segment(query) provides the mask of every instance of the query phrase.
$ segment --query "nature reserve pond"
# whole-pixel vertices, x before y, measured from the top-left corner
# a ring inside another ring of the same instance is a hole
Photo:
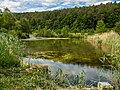
[[[90,44],[90,43],[85,40],[75,39],[42,39],[40,40],[30,40],[22,41],[25,43],[26,47],[24,55],[25,56],[24,60],[32,64],[44,64],[49,66],[49,68],[53,74],[58,70],[58,68],[62,69],[63,73],[68,74],[78,75],[80,72],[84,72],[84,80],[88,83],[95,83],[99,81],[110,81],[111,75],[111,74],[110,70],[106,69],[102,67],[102,64],[99,59],[103,54],[103,52],[100,47],[95,47]]]

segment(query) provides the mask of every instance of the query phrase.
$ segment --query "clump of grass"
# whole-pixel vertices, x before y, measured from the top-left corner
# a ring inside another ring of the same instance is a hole
[[[49,73],[48,74],[48,69],[46,67],[38,69],[32,69],[32,71],[28,72],[26,70],[25,71],[26,67],[19,67],[17,68],[1,69],[0,72],[0,90],[33,90],[38,87],[39,87],[43,90],[56,90],[55,87],[54,83],[53,83]]]
[[[97,44],[101,46],[102,42],[102,41],[103,40],[98,37],[96,40]]]
[[[110,45],[111,49],[111,53],[120,53],[120,35],[116,34],[114,34],[112,35],[106,39],[106,44],[109,45]]]
[[[78,79],[77,79],[77,83],[75,78],[70,84],[70,80],[71,78],[68,79],[68,75],[62,73],[62,70],[60,69],[56,72],[54,76],[51,76],[51,75],[50,71],[49,71],[47,66],[44,67],[40,68],[32,68],[32,70],[28,72],[29,71],[25,71],[27,70],[25,69],[29,67],[18,67],[3,69],[0,68],[0,90],[72,90],[70,89],[66,89],[68,88],[72,86],[72,87],[76,87],[78,89],[76,90],[81,90],[79,89],[83,88],[83,77],[82,72],[77,78],[80,78]],[[74,77],[76,78],[76,76]]]
[[[108,40],[111,40],[109,39],[115,36],[119,36],[118,35],[116,32],[112,31],[104,33],[100,34],[90,35],[87,37],[87,40],[93,44],[93,45],[97,45],[98,43],[102,43],[102,45],[107,44]]]
[[[119,54],[115,54],[111,53],[109,54],[107,54],[100,58],[100,61],[103,63],[104,67],[108,67],[110,70],[112,75],[111,82],[112,80],[111,84],[115,87],[115,90],[119,90],[120,88],[120,55]]]
[[[120,88],[120,36],[119,35],[114,33],[115,34],[113,34],[110,36],[106,38],[105,43],[106,44],[110,47],[111,47],[109,51],[110,52],[108,52],[101,58],[100,59],[100,60],[103,64],[104,65],[110,68],[112,75],[112,83],[111,81],[112,84],[115,88],[115,90],[119,90]]]
[[[4,67],[2,68],[7,67],[16,66],[20,66],[20,58],[19,57],[21,53],[19,40],[15,37],[13,35],[4,33],[0,33],[0,67]]]
[[[105,52],[104,56],[100,58],[100,60],[103,64],[103,66],[108,67],[109,67],[110,70],[112,74],[112,79],[111,77],[112,81],[111,79],[112,83],[111,81],[112,84],[115,88],[115,90],[119,90],[120,88],[120,35],[113,31],[109,31],[111,32],[101,33],[103,34],[98,34],[90,36],[89,35],[87,39],[90,43],[91,42],[92,45],[97,46],[99,42],[101,45],[101,49]]]

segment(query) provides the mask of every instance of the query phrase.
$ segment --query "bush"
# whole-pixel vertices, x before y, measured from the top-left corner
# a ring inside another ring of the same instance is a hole
[[[119,35],[120,33],[120,21],[118,22],[116,22],[115,25],[115,30]]]
[[[8,32],[8,30],[4,28],[2,28],[1,27],[0,32],[4,32],[4,33]]]
[[[0,36],[0,67],[7,67],[16,66],[20,66],[20,61],[19,57],[20,51],[20,45],[18,39],[11,35],[12,34],[1,33]]]
[[[11,30],[7,33],[14,35],[12,36],[17,36],[17,33],[19,33],[15,30]]]
[[[112,33],[114,34],[110,36],[112,37],[109,37],[107,38],[105,43],[111,47],[109,53],[104,55],[104,56],[100,58],[100,61],[105,65],[103,66],[109,67],[110,70],[112,74],[112,79],[111,77],[112,80],[110,81],[114,81],[110,83],[114,86],[115,90],[119,90],[120,88],[120,36],[117,34]]]
[[[80,33],[69,33],[69,37],[72,38],[85,38],[83,37],[85,36]]]
[[[29,38],[29,34],[28,33],[18,32],[18,37],[24,39]]]

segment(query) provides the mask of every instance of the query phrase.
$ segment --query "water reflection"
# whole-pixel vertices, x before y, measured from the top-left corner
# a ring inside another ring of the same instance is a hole
[[[100,63],[99,58],[103,55],[103,51],[99,48],[97,48],[93,46],[88,42],[86,40],[74,39],[66,39],[64,40],[48,40],[26,41],[25,42],[26,47],[25,52],[25,56],[29,56],[37,58],[42,58],[51,59],[56,61],[60,61],[66,63],[72,63],[76,64],[80,63],[81,65],[81,63],[85,64],[86,62],[86,64],[97,65],[95,64],[99,65]]]
[[[92,66],[77,64],[73,65],[75,64],[64,64],[61,62],[55,62],[51,60],[43,59],[37,59],[27,58],[23,58],[23,60],[32,64],[43,64],[48,65],[50,70],[52,73],[53,76],[55,73],[58,69],[58,68],[62,69],[62,70],[64,74],[79,75],[80,72],[84,71],[85,74],[84,79],[85,80],[87,85],[93,83],[95,86],[98,81],[105,81],[109,82],[111,80],[110,77],[111,79],[111,74],[110,70],[104,69],[96,66]]]

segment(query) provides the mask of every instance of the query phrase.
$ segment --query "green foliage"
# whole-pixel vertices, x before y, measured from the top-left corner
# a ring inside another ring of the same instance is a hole
[[[66,26],[62,28],[61,33],[61,37],[68,37],[70,32],[70,30],[68,26]]]
[[[26,19],[28,18],[21,18],[20,21],[21,29],[23,33],[30,33],[30,25],[28,20]]]
[[[80,32],[80,29],[78,28],[73,28],[75,29],[71,32],[78,33]]]
[[[100,45],[102,44],[102,39],[99,38],[99,36],[96,40],[97,44],[101,44]]]
[[[20,38],[25,38],[23,39],[28,38],[29,38],[29,34],[28,33],[18,32],[17,36]]]
[[[38,28],[36,27],[40,26],[39,29],[41,29],[46,28],[47,31],[49,29],[55,32],[60,37],[67,37],[69,33],[86,33],[91,34],[96,33],[93,31],[96,31],[98,33],[109,31],[108,27],[109,28],[113,28],[116,22],[120,21],[120,13],[119,15],[120,8],[120,4],[118,3],[108,3],[106,4],[101,4],[96,6],[83,7],[67,9],[51,11],[41,12],[37,12],[19,13],[19,14],[17,13],[15,14],[18,20],[19,20],[24,17],[25,18],[27,18],[29,20],[31,28],[29,29],[33,29],[33,31],[34,33],[34,30],[38,30]],[[59,29],[61,31],[58,33]],[[69,28],[70,30],[66,29]],[[98,25],[97,23],[98,21]]]
[[[7,29],[3,28],[1,28],[0,31],[1,32],[7,33],[8,32]]]
[[[5,8],[3,13],[2,14],[2,27],[8,29],[6,30],[11,30],[13,28],[11,27],[15,25],[15,23],[14,23],[16,20],[14,16],[10,11],[8,8]]]
[[[49,71],[47,66],[39,68],[32,68],[32,70],[28,72],[27,70],[26,72],[26,68],[28,69],[32,67],[25,67],[13,68],[1,69],[0,67],[0,90],[9,90],[7,89],[12,90],[10,89],[15,90],[35,90],[39,89],[46,90],[59,90],[66,89],[66,88],[71,86],[72,84],[71,85],[68,79],[67,80],[67,75],[63,74],[63,73],[60,68],[53,77],[52,75],[51,77],[51,73]],[[83,75],[81,72],[79,77],[78,75],[79,79],[78,82],[73,85],[78,85],[73,87],[78,87],[79,90],[83,86],[82,81],[83,83]],[[73,79],[73,83],[74,81],[75,80],[77,79]]]
[[[17,31],[13,30],[10,30],[8,33],[14,36],[17,36],[18,32],[17,34]]]
[[[7,67],[16,66],[20,66],[20,61],[19,57],[21,52],[20,53],[21,49],[20,51],[20,45],[18,40],[16,40],[18,39],[13,36],[9,34],[1,33],[0,36],[0,67]]]
[[[40,30],[36,31],[37,35],[35,36],[40,37],[50,37],[54,36],[55,38],[55,32],[52,30],[45,28],[43,29],[38,29]]]
[[[29,22],[26,18],[22,18],[19,20],[17,20],[14,14],[10,12],[11,11],[7,8],[5,8],[4,11],[0,17],[0,32],[8,33],[18,36],[20,38],[27,38],[30,36],[28,35],[30,32],[30,26]]]
[[[13,27],[17,30],[21,30],[22,26],[21,27],[21,22],[19,20],[15,22],[15,27]]]
[[[115,54],[111,53],[110,54],[104,55],[104,56],[100,58],[100,60],[105,66],[106,67],[110,68],[112,75],[112,81],[114,82],[111,82],[112,84],[115,88],[115,90],[119,90],[120,86],[120,71],[119,73],[120,69],[120,55],[119,54]]]
[[[110,46],[111,48],[109,52],[110,53],[105,54],[104,56],[100,58],[100,60],[103,64],[104,66],[109,68],[112,74],[112,81],[114,82],[111,82],[112,84],[115,88],[115,90],[119,90],[120,88],[120,36],[117,34],[114,35],[107,39],[109,40],[106,40],[106,44]]]
[[[51,11],[41,12],[36,12],[18,13],[11,13],[9,9],[7,8],[6,7],[0,18],[0,28],[5,28],[7,31],[8,32],[12,30],[14,30],[16,31],[19,38],[28,38],[30,34],[35,32],[38,31],[38,36],[42,36],[53,37],[51,36],[60,37],[68,37],[69,35],[69,33],[87,33],[89,34],[100,33],[108,31],[115,26],[116,26],[115,31],[119,32],[119,23],[115,23],[120,21],[120,13],[119,15],[120,7],[120,3],[108,3],[106,4],[102,4],[95,6],[83,7],[67,9]],[[2,29],[3,31],[1,32],[7,32]]]
[[[30,72],[28,72],[24,69],[26,68],[15,68],[5,69],[7,70],[3,69],[3,71],[1,68],[0,73],[0,90],[6,90],[6,88],[8,89],[17,90],[15,89],[24,90],[33,90],[37,88],[38,87],[39,87],[44,90],[56,90],[54,86],[52,85],[54,85],[50,76],[51,75],[47,73],[48,71],[46,70],[49,70],[45,67],[46,68],[36,69],[32,69],[32,71]],[[7,72],[8,71],[10,72]]]
[[[54,80],[55,83],[60,86],[64,88],[70,86],[70,83],[68,79],[67,80],[67,75],[64,75],[61,69],[58,69],[58,70],[55,75]]]
[[[115,31],[120,34],[120,21],[118,22],[116,22],[115,25]]]
[[[80,33],[69,33],[69,37],[72,38],[84,38],[85,35]]]
[[[103,20],[99,20],[97,23],[96,28],[96,33],[99,33],[106,32],[106,28]]]

